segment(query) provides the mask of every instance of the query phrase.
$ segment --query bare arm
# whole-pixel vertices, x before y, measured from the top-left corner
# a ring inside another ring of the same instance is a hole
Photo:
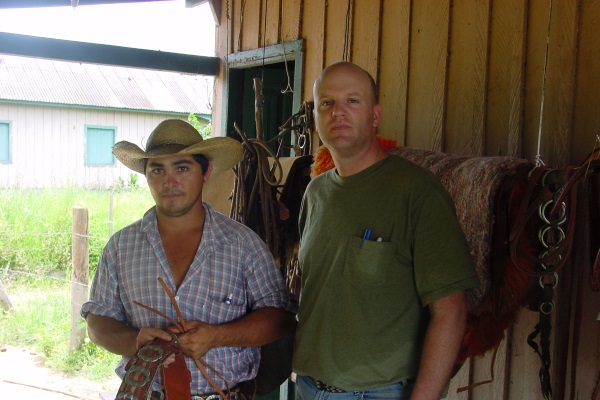
[[[276,340],[283,336],[291,334],[295,328],[295,317],[282,309],[267,307],[252,312],[237,320],[223,324],[212,325],[197,321],[190,321],[187,325],[188,331],[178,337],[183,353],[195,359],[202,356],[212,348],[223,346],[238,346],[242,347],[261,346]]]
[[[449,379],[457,357],[463,337],[466,323],[467,307],[464,291],[460,291],[429,304],[431,316],[425,339],[419,371],[411,400],[426,400],[439,399]]]
[[[120,355],[131,356],[135,354],[138,349],[155,338],[159,337],[165,340],[171,340],[171,336],[166,332],[160,329],[152,328],[146,328],[138,329],[130,327],[123,323],[109,317],[101,316],[90,313],[86,318],[88,333],[91,341],[97,345],[102,347],[111,352]]]

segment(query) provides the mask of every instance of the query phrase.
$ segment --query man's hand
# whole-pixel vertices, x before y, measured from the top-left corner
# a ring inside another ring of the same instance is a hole
[[[136,340],[136,350],[138,350],[142,347],[151,342],[155,339],[158,338],[162,339],[166,341],[171,341],[172,337],[169,333],[163,330],[156,328],[144,327],[139,330]]]
[[[152,341],[157,338],[167,341],[173,340],[173,337],[167,332],[163,330],[156,328],[144,327],[140,329],[140,330],[136,339],[136,349],[138,350]],[[175,356],[176,355],[172,354],[164,360],[162,365],[166,368],[175,361]]]
[[[187,326],[188,330],[184,333],[179,332],[176,327],[169,328],[169,331],[178,334],[178,339],[182,352],[193,359],[198,359],[206,354],[211,348],[215,347],[213,327],[209,324],[198,321],[188,321]]]

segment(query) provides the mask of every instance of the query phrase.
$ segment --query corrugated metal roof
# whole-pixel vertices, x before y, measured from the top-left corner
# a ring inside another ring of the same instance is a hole
[[[211,105],[213,81],[212,76],[192,75],[170,72],[91,64],[78,63],[0,54],[0,100],[61,104],[66,105],[151,111],[205,114],[212,114]]]

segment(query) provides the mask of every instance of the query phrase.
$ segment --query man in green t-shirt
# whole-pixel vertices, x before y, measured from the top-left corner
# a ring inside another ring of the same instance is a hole
[[[299,258],[302,275],[302,287],[293,364],[297,379],[297,394],[300,400],[316,399],[326,392],[328,397],[341,400],[365,396],[371,399],[438,399],[449,381],[464,332],[467,310],[464,290],[478,286],[479,282],[473,266],[468,245],[457,219],[452,199],[431,172],[398,156],[390,155],[382,150],[376,137],[381,111],[373,78],[364,70],[352,63],[340,62],[323,69],[314,85],[315,121],[321,139],[331,154],[335,167],[312,180],[305,193],[299,220],[301,239]]]

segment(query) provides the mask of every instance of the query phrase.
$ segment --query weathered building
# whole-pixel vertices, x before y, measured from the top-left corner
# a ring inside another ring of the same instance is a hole
[[[187,120],[190,113],[197,115],[203,126],[209,123],[212,110],[212,77],[114,66],[106,66],[0,54],[0,187],[62,187],[70,185],[97,188],[106,188],[116,184],[119,179],[130,182],[132,172],[117,162],[111,151],[112,145],[119,140],[128,140],[143,146],[148,135],[159,122],[167,118],[178,118]]]

